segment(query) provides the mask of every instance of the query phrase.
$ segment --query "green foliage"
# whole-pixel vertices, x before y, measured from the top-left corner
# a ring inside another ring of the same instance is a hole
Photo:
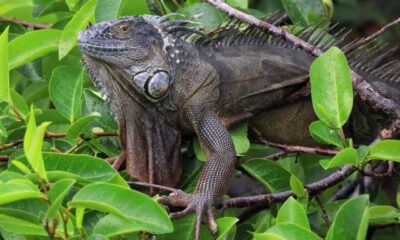
[[[157,234],[157,239],[192,239],[195,228],[195,215],[172,221],[168,218],[167,211],[152,198],[129,187],[127,181],[132,180],[124,171],[118,172],[104,159],[118,156],[121,152],[117,136],[118,126],[108,106],[81,66],[81,56],[76,43],[79,31],[91,23],[115,19],[125,15],[178,12],[198,23],[199,27],[210,30],[228,21],[227,15],[203,1],[197,0],[10,0],[0,0],[0,15],[36,23],[49,24],[50,29],[39,29],[0,19],[0,156],[10,158],[8,162],[0,160],[0,239],[10,240],[48,239],[52,235],[57,239],[150,239],[150,234]],[[307,191],[307,184],[319,180],[341,166],[352,165],[365,172],[385,161],[400,162],[400,144],[398,140],[383,140],[370,147],[353,144],[346,132],[346,126],[353,106],[353,94],[348,63],[343,53],[337,48],[332,48],[315,60],[310,69],[313,105],[319,120],[309,125],[310,134],[322,147],[338,150],[338,155],[330,157],[313,154],[290,155],[271,160],[268,156],[277,153],[277,149],[253,143],[247,138],[252,128],[245,123],[234,126],[230,131],[239,160],[236,176],[248,174],[270,193],[293,190],[294,196],[275,204],[244,221],[239,221],[239,216],[247,210],[228,209],[217,212],[218,236],[212,237],[206,224],[202,223],[201,239],[225,239],[320,240],[324,235],[328,239],[364,240],[369,224],[398,226],[400,215],[398,206],[392,206],[382,190],[375,187],[371,194],[337,201],[330,201],[341,185],[345,185],[357,176],[352,176],[318,194],[323,209]],[[361,15],[349,11],[368,12],[368,21],[386,22],[384,15],[369,7],[373,1],[335,1],[334,5],[331,0],[226,0],[227,4],[259,18],[274,10],[287,11],[292,22],[298,24],[296,31],[302,26],[322,22],[321,27],[333,17],[347,24],[362,22]],[[191,143],[184,143],[183,175],[178,187],[187,192],[193,192],[202,167],[208,158],[195,138]],[[399,233],[371,231],[371,239],[399,239]],[[252,189],[238,195],[242,196],[256,194]],[[104,131],[114,136],[100,136]],[[332,222],[330,227],[326,222],[326,217]],[[400,205],[400,193],[396,203]],[[390,230],[396,227],[386,226]]]
[[[369,159],[375,159],[388,160],[393,161],[400,162],[400,141],[396,140],[386,140],[379,142],[372,147],[370,151],[370,154]]]
[[[359,161],[358,158],[358,154],[357,150],[351,147],[342,150],[331,159],[330,160],[324,159],[320,161],[321,166],[325,169],[333,168],[346,165],[351,165],[358,166]]]
[[[358,240],[365,239],[367,232],[369,215],[368,206],[368,196],[361,196],[353,198],[347,201],[342,205],[337,213],[332,225],[329,230],[326,238],[327,240],[342,239],[356,239]]]
[[[351,112],[353,101],[353,93],[349,67],[345,55],[337,47],[333,47],[314,61],[310,68],[310,73],[312,97],[313,107],[316,114],[324,123],[333,128],[341,128],[345,123],[349,117]]]
[[[324,6],[323,2],[320,0],[282,0],[282,3],[285,9],[288,13],[290,17],[294,22],[304,26],[314,22],[317,22],[328,19],[332,13],[327,10]]]
[[[0,48],[4,50],[1,51],[0,58],[0,101],[9,101],[10,98],[9,93],[9,80],[8,59],[8,34],[9,28],[7,27],[5,31],[0,35]]]
[[[73,122],[81,108],[81,101],[83,84],[82,73],[82,69],[76,66],[71,66],[61,65],[54,69],[52,76],[49,83],[49,95],[58,112],[71,122]]]

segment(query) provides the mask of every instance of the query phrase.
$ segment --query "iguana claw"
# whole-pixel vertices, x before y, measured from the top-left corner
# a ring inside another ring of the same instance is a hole
[[[183,217],[195,211],[196,215],[195,236],[195,240],[199,240],[200,238],[201,221],[204,213],[207,215],[207,220],[209,228],[214,237],[217,233],[217,225],[215,221],[214,214],[214,203],[209,197],[196,194],[188,194],[180,191],[173,193],[168,196],[161,196],[158,201],[160,203],[171,206],[178,207],[185,207],[185,209],[181,211],[173,213],[169,215],[171,219],[175,219]]]

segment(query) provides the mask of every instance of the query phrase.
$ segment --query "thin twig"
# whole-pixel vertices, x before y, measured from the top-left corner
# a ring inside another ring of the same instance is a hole
[[[35,29],[46,29],[51,28],[51,25],[49,24],[35,23],[27,21],[13,17],[13,18],[2,16],[0,16],[0,20],[5,21],[9,21],[14,22],[23,26],[31,27]]]
[[[9,160],[9,156],[5,155],[0,155],[0,162],[7,161]]]
[[[319,206],[320,206],[322,213],[322,215],[324,219],[328,226],[331,226],[331,222],[325,208],[323,204],[318,196],[315,196],[315,199]]]
[[[325,149],[317,147],[312,147],[296,146],[284,144],[277,143],[271,142],[261,137],[260,136],[259,141],[264,144],[281,149],[284,151],[289,152],[301,152],[326,155],[332,156],[335,155],[339,152],[338,150],[330,149]]]
[[[16,108],[13,104],[9,104],[9,105],[13,111],[14,114],[19,121],[24,121],[24,119],[20,114]]]

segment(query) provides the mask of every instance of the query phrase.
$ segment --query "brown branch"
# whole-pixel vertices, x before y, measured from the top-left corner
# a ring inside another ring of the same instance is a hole
[[[13,17],[13,18],[2,16],[0,16],[0,20],[5,21],[10,21],[19,24],[23,26],[31,27],[35,29],[46,29],[51,28],[52,25],[48,24],[35,23],[27,21]]]
[[[9,156],[5,155],[0,155],[0,162],[6,161],[5,162],[9,160]]]
[[[322,213],[323,218],[329,227],[330,225],[331,227],[331,222],[325,208],[323,204],[318,196],[315,196],[315,199],[319,206],[320,206]]]
[[[367,176],[380,178],[389,177],[392,175],[394,167],[394,163],[391,161],[389,161],[387,162],[388,166],[386,172],[382,173],[370,172],[364,171],[360,171],[360,172],[363,176]]]
[[[339,189],[336,192],[330,199],[331,202],[346,198],[351,194],[352,194],[358,185],[359,183],[357,179],[351,179],[346,183]]]
[[[17,146],[23,143],[24,140],[22,139],[17,139],[19,140],[12,141],[12,142],[0,145],[0,150],[2,150],[16,146]],[[54,133],[46,132],[44,137],[45,139],[58,138],[64,138],[68,135],[65,133]],[[103,137],[114,136],[118,136],[118,133],[114,132],[94,132],[90,134],[94,137]]]
[[[332,156],[335,155],[339,152],[338,150],[330,149],[325,149],[317,147],[312,147],[296,146],[284,144],[277,143],[271,142],[261,137],[260,136],[259,141],[264,144],[281,149],[286,152],[301,152],[326,155]]]
[[[269,23],[258,19],[253,16],[244,13],[232,7],[220,0],[207,0],[207,2],[229,15],[246,22],[268,32],[273,35],[281,38],[288,42],[292,43],[295,47],[303,49],[306,52],[316,57],[320,56],[323,52],[319,47],[314,46],[292,34],[289,30],[280,28]],[[362,100],[367,102],[374,108],[379,109],[392,116],[394,120],[400,119],[400,108],[399,104],[392,100],[383,96],[377,91],[356,72],[351,70],[353,85]],[[393,124],[387,128],[387,132],[399,132],[400,124]],[[399,18],[385,26],[383,31],[399,22]],[[379,30],[376,34],[380,34]]]
[[[242,197],[233,198],[225,200],[222,205],[224,208],[235,207],[262,206],[267,206],[271,204],[271,203],[280,202],[285,200],[295,194],[291,191],[285,191],[283,192],[266,194],[254,196]],[[305,188],[308,190],[309,194],[314,196],[326,189],[333,186],[342,181],[356,171],[356,167],[347,165],[339,169],[328,176],[316,182],[305,185]]]

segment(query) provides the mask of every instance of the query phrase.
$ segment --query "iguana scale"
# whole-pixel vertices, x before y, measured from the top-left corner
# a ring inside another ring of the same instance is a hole
[[[181,193],[161,197],[159,202],[186,209],[180,212],[171,214],[172,217],[180,217],[192,212],[197,212],[195,239],[199,239],[201,218],[206,213],[211,232],[215,233],[217,229],[214,219],[214,209],[227,191],[233,176],[236,156],[232,141],[227,130],[232,124],[250,119],[251,124],[272,141],[301,144],[311,144],[307,126],[316,119],[308,97],[295,97],[309,87],[309,67],[315,58],[279,38],[234,19],[209,33],[186,25],[191,21],[181,20],[169,20],[171,15],[162,17],[146,15],[124,17],[119,19],[95,24],[80,32],[78,42],[87,69],[96,84],[107,94],[111,108],[117,118],[120,129],[120,136],[128,173],[141,181],[171,186],[176,184],[181,174],[181,135],[196,134],[209,158],[203,169],[194,194]],[[396,60],[382,65],[381,60],[386,56],[378,53],[379,47],[368,48],[368,43],[356,48],[345,46],[351,67],[368,80],[378,91],[396,101],[400,100],[399,72],[400,62]],[[334,45],[340,45],[344,37],[340,36],[325,42],[325,31],[307,27],[297,33],[299,37],[325,50]],[[374,111],[358,99],[352,119],[358,122],[348,129],[362,133],[359,123],[376,131],[384,124],[360,116],[375,115]],[[363,139],[364,134],[352,134]]]

